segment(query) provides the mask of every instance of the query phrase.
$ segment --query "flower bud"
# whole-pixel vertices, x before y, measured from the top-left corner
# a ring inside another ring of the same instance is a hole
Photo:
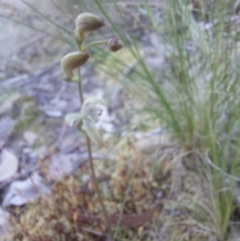
[[[103,26],[105,25],[104,20],[100,17],[96,15],[91,13],[85,12],[86,13],[82,13],[77,17],[76,22],[76,26],[75,33],[78,37],[80,41],[83,41],[84,33],[85,32],[93,31],[97,30]]]
[[[113,38],[109,40],[108,43],[109,49],[113,52],[115,52],[119,50],[123,47],[123,44],[121,40],[114,38]]]
[[[72,52],[74,53],[70,53],[64,56],[61,61],[61,66],[65,74],[67,79],[70,80],[72,79],[73,75],[73,70],[81,66],[86,63],[86,62],[90,56],[88,53],[84,52]]]
[[[74,36],[76,41],[80,41],[81,42],[85,40],[85,39],[89,34],[89,32],[79,32],[76,28],[74,31]]]

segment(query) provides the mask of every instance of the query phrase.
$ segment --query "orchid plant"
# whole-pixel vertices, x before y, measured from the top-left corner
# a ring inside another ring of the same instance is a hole
[[[68,114],[65,118],[65,121],[67,125],[71,126],[76,122],[77,125],[80,131],[84,131],[85,130],[90,139],[97,145],[101,147],[104,147],[105,145],[99,133],[94,120],[97,112],[98,117],[100,115],[102,110],[98,105],[98,104],[102,105],[107,106],[107,105],[104,100],[98,98],[92,97],[88,97],[84,102],[82,106],[81,111],[80,113],[72,113]],[[83,125],[83,130],[82,128]]]
[[[80,68],[83,65],[89,60],[90,54],[85,51],[92,46],[97,45],[103,44],[108,46],[109,50],[113,52],[120,50],[123,46],[122,42],[115,38],[101,40],[92,42],[85,46],[84,47],[84,42],[90,32],[97,30],[105,25],[104,20],[100,17],[96,15],[91,13],[86,12],[79,15],[76,20],[76,27],[74,31],[74,35],[79,51],[70,53],[63,57],[61,61],[61,66],[65,75],[64,77],[64,81],[76,83],[76,78],[77,80],[79,93],[81,105],[81,111],[78,113],[70,113],[65,117],[65,121],[67,125],[71,126],[76,123],[78,130],[85,133],[88,152],[89,158],[89,162],[91,170],[93,182],[98,196],[99,201],[102,207],[105,220],[111,239],[113,241],[113,237],[110,222],[103,201],[96,177],[92,157],[91,141],[100,147],[105,147],[105,144],[101,137],[96,124],[95,117],[101,114],[101,110],[100,106],[107,106],[107,104],[104,100],[94,97],[90,97],[84,100]],[[73,72],[76,68],[78,73],[77,79],[74,75]]]

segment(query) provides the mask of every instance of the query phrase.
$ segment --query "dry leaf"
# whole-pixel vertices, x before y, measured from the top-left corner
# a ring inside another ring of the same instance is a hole
[[[119,225],[120,227],[135,228],[139,227],[148,222],[152,221],[152,220],[156,215],[156,214],[161,212],[165,203],[162,201],[160,201],[155,204],[155,205],[144,212],[139,214],[123,214],[121,215],[121,219]],[[78,217],[78,222],[80,223],[89,222],[93,222],[102,223],[103,221],[101,217],[99,216],[90,215],[88,216],[83,216],[83,215]],[[111,214],[109,217],[110,223],[113,225],[117,225],[120,214]],[[69,215],[72,216],[72,214]]]
[[[156,213],[160,213],[163,208],[163,202],[158,202],[151,208],[150,208],[144,212],[139,214],[124,214],[121,216],[121,220],[119,225],[122,227],[134,228],[139,227],[146,223],[146,222],[150,222],[153,219],[156,214]],[[119,214],[112,214],[114,215],[110,215],[109,219],[112,224],[118,224]]]

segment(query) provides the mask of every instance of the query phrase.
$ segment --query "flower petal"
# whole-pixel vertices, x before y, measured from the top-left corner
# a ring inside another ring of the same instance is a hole
[[[69,126],[72,126],[74,123],[75,122],[77,121],[78,123],[81,119],[82,121],[82,115],[78,113],[71,113],[67,115],[66,115],[65,119],[65,123]]]
[[[85,130],[87,134],[91,140],[92,141],[96,144],[101,147],[104,147],[105,145],[95,125],[95,124],[92,119],[88,118],[84,119],[83,120],[83,125]]]
[[[88,97],[84,102],[84,103],[88,103],[99,104],[107,106],[107,103],[102,99],[95,97]]]
[[[100,108],[95,105],[99,104],[102,105],[107,106],[107,103],[102,99],[94,97],[90,97],[86,99],[83,104],[81,110],[81,116],[82,114],[83,118],[85,118],[89,115],[92,110],[99,110]]]

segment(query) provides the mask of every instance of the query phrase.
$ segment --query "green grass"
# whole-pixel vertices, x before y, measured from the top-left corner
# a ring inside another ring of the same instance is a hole
[[[213,208],[214,223],[217,237],[221,240],[229,239],[229,223],[234,207],[233,201],[234,197],[235,177],[239,177],[239,153],[238,149],[240,140],[239,129],[240,125],[239,70],[239,61],[237,45],[239,44],[239,29],[228,31],[226,26],[234,28],[234,22],[229,19],[234,13],[232,6],[234,1],[220,1],[210,4],[204,8],[197,9],[197,20],[189,9],[189,2],[168,0],[164,1],[157,14],[147,3],[141,5],[137,10],[143,9],[151,23],[149,29],[157,34],[164,49],[163,53],[167,67],[157,75],[145,64],[144,57],[139,54],[141,48],[133,37],[129,43],[124,33],[115,23],[103,4],[99,0],[95,0],[95,2],[118,36],[123,40],[138,63],[137,74],[124,81],[132,84],[133,88],[140,89],[134,92],[136,97],[146,104],[141,113],[149,112],[153,120],[158,119],[162,127],[166,129],[173,139],[178,141],[183,150],[197,152],[201,154],[203,168],[211,177],[209,181],[212,186],[212,196],[209,200]],[[116,73],[120,65],[128,65],[127,60],[120,63],[116,59]],[[206,159],[212,163],[211,168],[205,169],[209,163]],[[228,173],[230,177],[222,174],[219,170]]]

